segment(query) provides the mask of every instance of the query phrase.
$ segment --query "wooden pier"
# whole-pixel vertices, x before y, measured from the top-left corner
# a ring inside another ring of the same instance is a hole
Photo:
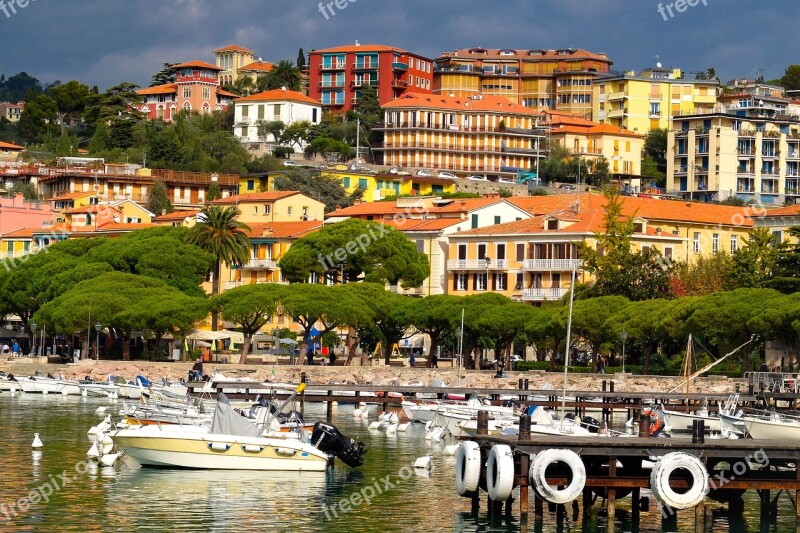
[[[606,531],[614,531],[617,501],[630,495],[632,530],[638,530],[640,512],[650,504],[641,497],[641,488],[653,488],[653,472],[662,460],[679,458],[683,463],[658,479],[665,491],[671,490],[680,494],[699,489],[708,494],[686,511],[677,511],[662,502],[662,519],[665,529],[677,520],[677,512],[694,512],[695,531],[705,531],[711,528],[711,517],[705,506],[707,498],[724,503],[732,513],[741,513],[743,506],[742,494],[749,489],[759,493],[762,523],[766,524],[778,515],[777,499],[785,491],[794,506],[796,531],[800,532],[800,468],[800,444],[787,444],[775,441],[704,439],[702,422],[697,423],[692,439],[649,438],[649,419],[641,418],[638,437],[579,437],[530,434],[530,417],[521,416],[519,436],[488,436],[488,412],[481,411],[478,420],[479,436],[470,439],[479,446],[481,470],[479,488],[487,491],[487,475],[501,476],[497,472],[488,475],[486,466],[493,448],[507,446],[513,451],[514,487],[519,487],[519,507],[522,530],[527,530],[529,519],[529,488],[533,482],[531,466],[543,452],[569,457],[578,457],[585,469],[585,479],[580,490],[580,496],[569,502],[574,520],[579,516],[578,498],[581,502],[583,521],[589,520],[597,498],[604,500],[608,518]],[[549,463],[542,472],[548,486],[539,494],[534,486],[534,520],[542,521],[545,501],[560,522],[567,516],[566,503],[553,503],[552,491],[562,490],[572,484],[577,475],[567,462]],[[501,502],[488,497],[487,512],[493,516],[503,512],[509,517],[513,511],[513,495]],[[691,463],[700,464],[708,475],[707,486],[698,487],[703,477],[691,474]],[[463,494],[472,499],[472,513],[480,513],[480,490]],[[643,467],[643,461],[657,460],[652,469]]]

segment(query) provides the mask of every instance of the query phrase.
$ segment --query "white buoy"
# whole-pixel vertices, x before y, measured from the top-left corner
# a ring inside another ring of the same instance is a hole
[[[43,444],[39,437],[39,433],[35,433],[34,435],[34,439],[31,445],[33,449],[41,449],[43,446]]]
[[[634,420],[632,416],[630,419],[626,421],[625,426],[628,428],[633,428],[634,426]]]
[[[11,395],[14,396],[16,395],[16,388],[12,387],[10,390]]]
[[[47,389],[44,389],[43,388],[42,393],[45,396],[49,394],[47,393],[49,393]]]
[[[371,423],[370,422],[369,429],[371,430],[375,430],[380,429],[383,423],[382,421],[375,421]]]
[[[96,459],[100,457],[100,453],[99,451],[96,443],[93,443],[89,450],[87,452],[87,457],[91,459]]]
[[[364,415],[364,411],[362,409],[358,408],[355,408],[352,414],[353,418],[360,418]]]
[[[384,412],[380,414],[378,418],[381,421],[388,421],[390,416],[388,412]]]
[[[432,460],[433,456],[428,455],[417,458],[413,466],[420,469],[430,470],[432,467]]]
[[[66,388],[65,388],[61,390],[61,392],[62,396],[66,397],[68,394],[68,392]]]
[[[86,397],[88,396],[88,392],[87,389],[83,388],[81,390],[81,396]]]
[[[104,455],[100,458],[100,462],[105,466],[109,467],[114,465],[118,459],[120,455],[119,453],[109,453]]]
[[[446,431],[446,429],[441,427],[437,428],[431,432],[431,440],[437,442],[441,442],[443,439],[445,435]]]
[[[101,415],[105,414],[108,408],[107,406],[100,406],[102,407],[98,407],[95,412],[96,414]]]
[[[397,424],[399,421],[399,417],[396,412],[393,412],[388,415],[387,420],[389,422],[393,424]]]
[[[109,454],[113,451],[114,443],[110,436],[106,434],[103,438],[101,442],[102,446],[102,452],[104,455]]]
[[[403,424],[399,424],[397,430],[400,432],[405,432],[410,424],[411,423],[401,423]]]
[[[389,424],[386,429],[386,433],[389,434],[396,434],[398,429],[398,424]]]
[[[433,423],[433,421],[427,421],[425,424],[425,429],[428,430],[429,430]]]
[[[456,444],[452,444],[444,447],[443,451],[444,455],[450,456],[454,456],[457,451],[459,447],[460,446]]]

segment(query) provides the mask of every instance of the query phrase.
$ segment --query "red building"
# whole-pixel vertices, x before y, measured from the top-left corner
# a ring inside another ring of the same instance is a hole
[[[168,122],[174,119],[175,115],[182,110],[191,111],[197,111],[201,113],[224,110],[238,95],[225,91],[220,86],[219,73],[222,69],[214,65],[200,61],[194,61],[175,65],[170,68],[176,71],[176,82],[143,89],[136,92],[142,97],[142,102],[137,108],[150,120],[160,119]]]
[[[357,44],[313,51],[309,55],[308,75],[309,79],[309,96],[321,102],[323,106],[333,111],[348,111],[352,109],[360,94],[360,86],[368,84],[376,88],[381,105],[403,95],[406,91],[418,93],[430,93],[433,85],[433,60],[394,47],[379,45],[363,45]]]

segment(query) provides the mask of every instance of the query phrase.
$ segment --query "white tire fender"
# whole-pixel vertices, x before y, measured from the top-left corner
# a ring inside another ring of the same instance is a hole
[[[567,449],[547,449],[531,457],[531,465],[529,471],[529,480],[538,495],[549,502],[556,504],[565,504],[574,500],[582,493],[586,483],[586,469],[579,455],[574,451]],[[571,482],[563,489],[554,488],[547,483],[546,476],[547,467],[556,462],[560,462],[566,465],[571,474]]]
[[[514,484],[514,473],[515,471],[513,453],[509,445],[494,445],[489,454],[486,466],[486,473],[487,489],[489,496],[492,501],[506,501],[511,494]]]
[[[702,461],[695,456],[684,452],[672,452],[661,457],[652,469],[650,480],[651,488],[656,498],[663,504],[678,510],[691,508],[703,501],[708,489],[709,476],[706,468]],[[689,489],[684,493],[678,493],[670,487],[670,477],[678,468],[689,472],[692,478]]]
[[[455,475],[457,492],[459,496],[469,496],[478,489],[480,476],[481,464],[481,456],[479,444],[471,440],[460,443],[456,452],[456,466]]]

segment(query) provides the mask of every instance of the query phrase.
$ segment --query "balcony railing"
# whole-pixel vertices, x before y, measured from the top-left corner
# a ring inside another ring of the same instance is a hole
[[[251,260],[242,267],[245,269],[268,269],[273,270],[277,268],[277,262],[271,259],[249,259]]]
[[[392,68],[393,70],[397,70],[404,71],[408,69],[408,64],[401,62],[393,62],[392,64]]]
[[[343,70],[347,67],[345,62],[331,62],[333,63],[323,64],[321,65],[321,69],[324,70]]]
[[[624,92],[620,91],[618,92],[610,93],[608,96],[608,100],[611,101],[624,100],[625,96]]]
[[[504,270],[508,268],[508,261],[504,259],[487,261],[482,259],[472,260],[448,260],[447,264],[448,270]]]
[[[583,267],[583,260],[579,259],[529,259],[524,261],[523,267],[525,270],[548,271],[570,271],[574,268],[579,269]]]
[[[539,301],[558,300],[562,299],[569,289],[563,288],[530,288],[523,290],[522,299],[524,301]]]

